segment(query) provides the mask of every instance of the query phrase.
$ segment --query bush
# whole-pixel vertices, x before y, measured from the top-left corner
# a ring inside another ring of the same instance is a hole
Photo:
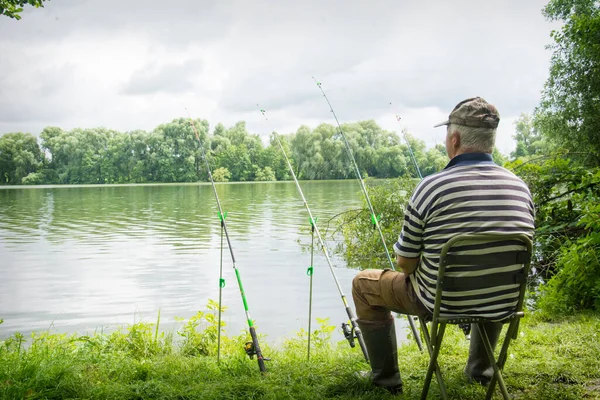
[[[231,177],[231,173],[230,172],[227,168],[221,167],[215,170],[212,175],[215,182],[228,182]]]
[[[336,232],[342,231],[344,238],[343,254],[350,266],[362,268],[389,268],[389,263],[386,257],[379,233],[374,227],[366,201],[363,208],[349,211],[338,216],[339,220]],[[367,180],[367,187],[372,204],[377,217],[390,254],[394,259],[392,247],[397,240],[403,224],[405,207],[419,180],[407,178],[376,181],[372,180]]]
[[[587,234],[572,242],[564,243],[557,261],[558,271],[541,289],[542,294],[539,303],[540,309],[548,315],[569,314],[579,310],[592,309],[600,312],[600,205],[596,203],[588,203],[584,212],[577,225],[585,229]]]
[[[525,180],[531,190],[536,210],[536,232],[532,265],[542,283],[540,290],[533,294],[540,311],[549,318],[579,310],[591,309],[600,310],[600,268],[599,264],[600,242],[600,169],[585,168],[580,161],[571,159],[570,154],[557,151],[555,156],[534,158],[528,161],[520,159],[508,165],[514,172]]]

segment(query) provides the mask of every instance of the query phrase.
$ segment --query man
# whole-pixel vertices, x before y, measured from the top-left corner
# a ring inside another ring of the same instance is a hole
[[[443,171],[425,178],[416,188],[406,208],[405,219],[398,242],[394,246],[400,272],[389,270],[364,270],[354,278],[352,291],[358,318],[370,358],[373,385],[384,387],[394,393],[402,391],[402,382],[398,367],[397,346],[393,319],[390,311],[411,315],[424,316],[433,312],[439,257],[443,244],[457,233],[494,232],[516,232],[533,236],[534,224],[534,212],[530,193],[525,183],[509,171],[494,164],[491,156],[494,146],[496,130],[500,119],[496,108],[481,98],[475,97],[460,102],[450,114],[448,120],[434,127],[447,126],[446,149],[450,161]],[[515,306],[516,300],[491,291],[484,295],[479,294],[460,302],[456,312],[482,311],[491,319],[500,319]],[[493,374],[480,339],[477,326],[473,323],[469,357],[465,371],[470,382],[475,381],[484,385],[488,384]],[[494,348],[503,325],[499,323],[486,323],[486,330]]]

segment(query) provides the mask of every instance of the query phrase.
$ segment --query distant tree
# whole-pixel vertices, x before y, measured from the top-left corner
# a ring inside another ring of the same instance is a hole
[[[516,148],[510,155],[513,160],[520,157],[527,157],[539,153],[543,147],[543,142],[542,135],[537,130],[534,125],[534,122],[530,114],[522,113],[515,123],[515,134],[513,138],[516,142]]]
[[[276,179],[274,171],[268,166],[267,166],[263,168],[257,167],[257,171],[255,173],[255,181],[276,181]]]
[[[228,182],[231,176],[231,174],[227,168],[219,167],[221,168],[217,168],[212,174],[214,182]]]
[[[596,0],[550,0],[544,10],[546,18],[553,21],[563,21],[564,25],[558,30],[551,32],[555,43],[551,47],[553,51],[551,61],[550,74],[543,91],[541,104],[536,111],[536,125],[543,134],[566,149],[579,152],[584,149],[594,157],[588,158],[588,162],[596,166],[600,166],[600,2]]]
[[[508,161],[508,160],[507,156],[502,153],[497,147],[494,147],[492,154],[492,157],[495,163],[500,166],[504,166]]]
[[[433,148],[426,152],[426,162],[424,168],[422,168],[421,173],[425,176],[435,173],[439,172],[447,165],[449,161],[447,155],[445,146],[441,144],[438,144]]]
[[[28,133],[7,133],[0,137],[0,182],[4,184],[21,184],[23,179],[31,173],[37,172],[37,169],[43,165],[44,158],[35,137]]]
[[[23,11],[23,6],[28,5],[34,6],[35,8],[44,7],[43,2],[48,0],[0,0],[0,15],[4,15],[10,18],[13,18],[19,20],[21,19],[20,13]]]

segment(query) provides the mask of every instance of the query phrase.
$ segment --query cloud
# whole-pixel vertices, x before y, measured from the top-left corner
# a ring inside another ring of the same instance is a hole
[[[44,8],[37,9],[27,6],[20,21],[3,19],[0,25],[0,37],[9,37],[13,40],[25,43],[34,41],[43,44],[79,35],[83,32],[94,36],[111,35],[121,36],[135,34],[146,38],[154,44],[168,45],[170,47],[183,46],[193,43],[213,41],[222,36],[225,26],[221,23],[227,20],[229,6],[223,2],[198,1],[194,0],[179,0],[176,4],[163,1],[127,0],[62,0],[45,2]]]
[[[201,60],[196,59],[194,60],[189,60],[181,64],[168,64],[160,66],[153,65],[149,65],[135,72],[123,87],[121,93],[132,95],[146,95],[160,92],[165,93],[179,94],[194,90],[194,77],[201,73],[203,68],[203,64]]]
[[[9,56],[0,58],[0,133],[18,130],[37,132],[47,123],[65,128],[103,126],[120,130],[149,129],[185,114],[184,108],[214,124],[221,122],[227,125],[246,119],[249,130],[266,135],[270,132],[255,105],[267,109],[274,129],[288,133],[303,124],[314,126],[321,122],[335,122],[312,77],[320,79],[342,123],[373,118],[387,129],[399,130],[392,114],[401,112],[406,128],[432,145],[439,134],[431,126],[447,115],[458,101],[478,94],[498,107],[502,116],[503,146],[510,151],[512,126],[504,123],[535,107],[548,72],[550,53],[543,48],[550,42],[549,32],[556,26],[545,21],[540,11],[547,0],[474,2],[465,0],[417,2],[340,0],[327,2],[317,1],[267,0],[214,2],[182,0],[175,4],[154,0],[63,0],[47,2],[43,9],[27,8],[21,21],[3,19],[0,24],[0,54]]]

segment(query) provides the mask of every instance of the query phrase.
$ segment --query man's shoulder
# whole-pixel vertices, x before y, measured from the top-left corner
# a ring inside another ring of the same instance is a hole
[[[508,179],[519,182],[524,186],[527,187],[527,184],[517,175],[512,171],[504,167],[497,165],[496,164],[496,168],[498,172],[498,174],[502,174],[508,178],[506,179]]]
[[[421,205],[441,190],[450,186],[462,186],[469,187],[465,183],[471,181],[478,181],[492,179],[497,182],[504,180],[509,181],[529,191],[527,184],[519,177],[511,171],[494,163],[484,163],[465,165],[456,165],[426,177],[418,184],[414,192],[413,199]]]
[[[445,169],[438,172],[427,176],[422,179],[417,186],[414,193],[417,194],[433,184],[434,184],[443,180],[447,177],[452,176],[453,172],[452,169]]]

